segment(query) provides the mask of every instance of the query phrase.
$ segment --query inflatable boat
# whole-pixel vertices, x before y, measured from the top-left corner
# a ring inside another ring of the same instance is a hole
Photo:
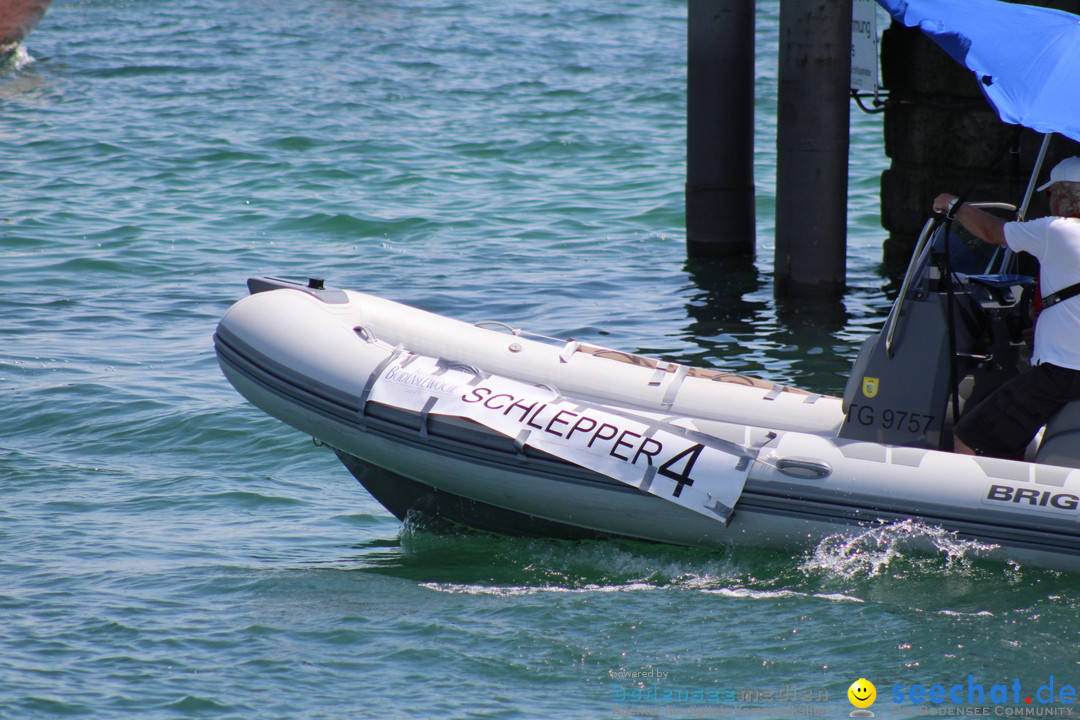
[[[843,397],[832,397],[715,370],[661,361],[585,343],[539,337],[498,323],[469,324],[360,292],[267,278],[249,280],[249,293],[226,312],[215,333],[215,347],[224,375],[253,405],[331,448],[368,492],[399,519],[433,517],[488,531],[567,538],[624,538],[697,547],[740,546],[802,550],[828,536],[886,523],[916,521],[973,541],[987,556],[1065,570],[1080,571],[1080,469],[1080,410],[1068,406],[1048,427],[1025,461],[965,456],[951,452],[951,426],[964,405],[984,395],[1024,365],[1022,329],[1031,277],[1007,271],[1016,258],[997,257],[964,270],[972,245],[946,224],[931,220],[920,239],[892,310],[879,332],[865,340]]]

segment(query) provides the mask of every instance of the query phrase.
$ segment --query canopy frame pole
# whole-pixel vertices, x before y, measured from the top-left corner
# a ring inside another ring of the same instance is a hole
[[[1031,200],[1033,196],[1035,187],[1044,162],[1053,133],[1046,133],[1043,137],[1039,152],[1032,171],[1023,200],[1017,213],[1017,220],[1021,221],[1025,220],[1028,208]]]

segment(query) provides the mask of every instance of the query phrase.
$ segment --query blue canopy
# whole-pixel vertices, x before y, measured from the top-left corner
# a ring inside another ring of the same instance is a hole
[[[910,27],[918,27],[946,51],[951,57],[971,70],[980,82],[981,88],[1003,122],[1022,125],[1043,133],[1057,132],[1080,142],[1080,16],[1062,11],[993,0],[877,0],[894,19]]]

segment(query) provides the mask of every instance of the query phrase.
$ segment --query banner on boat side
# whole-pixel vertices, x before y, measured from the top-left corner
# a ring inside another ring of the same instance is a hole
[[[366,400],[417,412],[424,417],[431,413],[470,419],[511,438],[520,446],[537,449],[584,468],[592,470],[726,524],[744,486],[754,454],[746,448],[668,424],[661,417],[563,398],[552,388],[485,374],[431,357],[407,355],[390,362],[374,379]]]

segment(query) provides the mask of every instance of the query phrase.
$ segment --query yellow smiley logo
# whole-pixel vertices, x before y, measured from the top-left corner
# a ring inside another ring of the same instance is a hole
[[[870,707],[876,699],[876,688],[872,683],[864,678],[860,678],[850,686],[847,693],[850,702],[857,708],[864,709]]]

